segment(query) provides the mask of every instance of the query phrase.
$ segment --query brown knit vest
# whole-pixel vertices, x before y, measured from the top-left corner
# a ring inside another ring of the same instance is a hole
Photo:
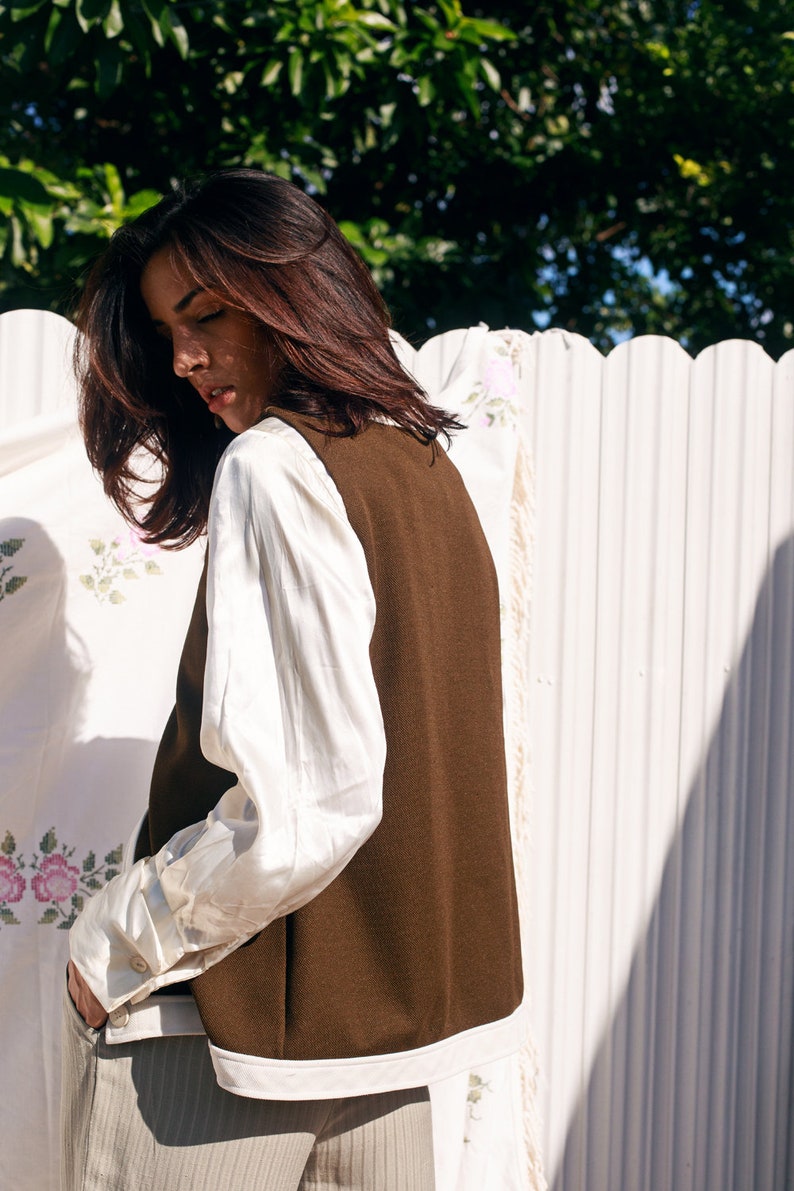
[[[511,1014],[522,1000],[519,932],[510,842],[502,720],[499,613],[495,571],[477,516],[457,471],[444,454],[393,427],[374,423],[353,438],[325,436],[312,421],[281,410],[276,415],[300,432],[320,457],[340,492],[350,522],[363,547],[376,600],[376,621],[370,652],[388,743],[381,823],[340,875],[303,909],[277,920],[190,985],[209,1038],[222,1048],[248,1054],[295,1060],[387,1054],[423,1046]],[[176,704],[158,752],[151,786],[149,824],[151,850],[158,850],[179,828],[201,820],[236,778],[205,761],[198,745],[207,631],[203,575],[180,664]]]

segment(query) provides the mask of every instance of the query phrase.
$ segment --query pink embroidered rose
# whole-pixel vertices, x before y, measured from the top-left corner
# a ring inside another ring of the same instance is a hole
[[[517,392],[517,385],[514,371],[510,360],[503,357],[491,358],[486,368],[483,383],[489,397],[504,400],[509,400],[515,397]]]
[[[32,885],[35,896],[39,902],[64,901],[71,897],[78,888],[79,872],[78,867],[70,866],[62,853],[48,855],[42,860],[39,871],[32,879]]]
[[[116,552],[117,557],[120,563],[136,555],[150,560],[161,551],[158,546],[144,542],[139,532],[130,527],[124,539],[118,539],[119,543]]]
[[[20,874],[12,860],[6,856],[1,856],[0,861],[0,903],[14,903],[22,900],[26,884],[25,878]]]

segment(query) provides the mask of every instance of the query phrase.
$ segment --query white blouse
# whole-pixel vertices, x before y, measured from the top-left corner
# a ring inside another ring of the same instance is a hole
[[[270,417],[234,439],[222,458],[214,485],[209,522],[208,645],[201,733],[201,748],[208,760],[238,775],[206,820],[179,831],[156,855],[129,866],[90,900],[70,932],[71,956],[102,1004],[111,1012],[127,1002],[138,1003],[162,986],[197,976],[277,918],[298,909],[328,885],[377,826],[381,815],[385,743],[382,718],[368,654],[376,608],[362,546],[349,524],[339,492],[315,453],[296,430]]]

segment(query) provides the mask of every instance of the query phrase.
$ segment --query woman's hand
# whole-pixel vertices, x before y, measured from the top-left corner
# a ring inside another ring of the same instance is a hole
[[[95,995],[71,959],[68,964],[68,991],[79,1014],[90,1027],[97,1029],[104,1025],[108,1016],[107,1012]]]

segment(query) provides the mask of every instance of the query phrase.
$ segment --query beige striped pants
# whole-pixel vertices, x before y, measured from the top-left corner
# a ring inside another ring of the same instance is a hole
[[[62,1191],[248,1191],[431,1191],[434,1186],[431,1110],[427,1088],[332,1100],[285,1102],[263,1101],[232,1095],[217,1086],[205,1037],[185,1036],[153,1039],[109,1046],[101,1032],[84,1024],[66,993],[64,1008],[62,1114]]]

